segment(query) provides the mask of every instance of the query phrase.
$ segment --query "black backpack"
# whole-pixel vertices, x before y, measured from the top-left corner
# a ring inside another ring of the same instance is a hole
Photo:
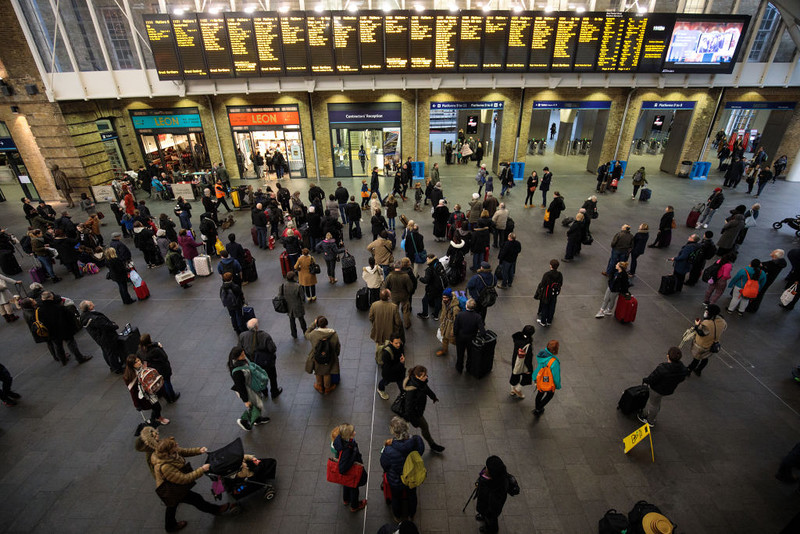
[[[717,281],[717,277],[719,276],[719,272],[722,266],[721,260],[717,260],[716,262],[705,269],[702,274],[702,280],[706,282],[710,280]]]
[[[223,287],[222,292],[221,298],[223,305],[227,308],[231,308],[236,306],[236,296],[234,292],[231,287]]]
[[[660,509],[657,506],[642,500],[637,502],[629,513],[628,516],[629,527],[628,532],[630,534],[644,534],[642,523],[644,517],[649,513],[661,513]]]
[[[498,296],[495,287],[496,282],[491,285],[486,284],[485,279],[481,276],[480,278],[485,287],[479,292],[479,301],[478,303],[481,307],[486,308],[493,306],[496,302]]]
[[[318,364],[322,365],[326,365],[331,363],[332,359],[332,345],[329,338],[323,338],[316,346],[314,352],[314,359]]]
[[[450,281],[446,272],[443,266],[437,261],[434,267],[434,274],[436,278],[441,289],[443,290],[449,287]]]
[[[511,496],[516,496],[520,494],[520,487],[517,480],[514,476],[509,473],[507,473],[508,484],[508,488],[507,493]]]
[[[505,229],[506,233],[510,233],[514,231],[515,227],[515,225],[514,220],[510,217],[508,217],[507,220]]]
[[[550,283],[545,289],[545,297],[549,300],[556,297],[560,294],[561,284],[557,282]]]
[[[629,522],[627,517],[623,514],[618,512],[614,509],[609,509],[599,521],[599,534],[624,534],[629,528]]]

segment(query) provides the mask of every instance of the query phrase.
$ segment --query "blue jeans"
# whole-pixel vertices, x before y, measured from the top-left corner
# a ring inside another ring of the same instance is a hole
[[[388,218],[387,223],[388,221],[388,229],[393,230],[395,230],[395,224],[396,218],[392,217],[393,218]]]
[[[484,256],[484,252],[482,250],[481,252],[473,253],[473,269],[476,270],[480,268],[480,265],[483,260]]]
[[[541,190],[543,202],[544,207],[545,206],[547,206],[547,199],[546,201],[547,194],[547,190]]]
[[[769,182],[767,181],[761,183],[758,183],[757,196],[760,195],[763,190]]]
[[[383,269],[384,277],[384,278],[388,277],[389,274],[393,269],[394,268],[390,265],[381,265],[379,266]]]
[[[50,278],[56,278],[53,268],[53,264],[52,259],[48,256],[36,256],[36,259],[41,262],[45,270]]]
[[[276,167],[275,165],[276,178],[278,179],[282,179],[284,173],[284,169],[283,165],[277,165]]]
[[[503,197],[508,190],[510,186],[503,184],[501,187],[501,197]]]
[[[341,202],[338,206],[342,224],[346,224],[348,221],[345,208],[346,208],[346,204],[341,204]]]
[[[260,249],[266,249],[268,245],[267,246],[268,238],[268,232],[266,227],[260,227],[256,226],[257,234],[258,245]]]
[[[186,263],[189,270],[196,276],[197,274],[193,259],[191,260],[187,260]]]
[[[606,273],[610,276],[615,271],[617,263],[628,259],[629,253],[612,249],[611,255],[606,269]]]
[[[702,216],[698,222],[698,225],[706,224],[710,224],[713,216],[717,210],[713,208],[707,207],[702,215]]]
[[[504,261],[500,263],[502,279],[502,286],[510,286],[513,282],[515,274],[515,270],[516,266],[515,262],[513,263]]]
[[[229,313],[231,317],[232,326],[236,332],[238,334],[246,330],[243,319],[242,307],[238,306],[232,308],[228,308]]]

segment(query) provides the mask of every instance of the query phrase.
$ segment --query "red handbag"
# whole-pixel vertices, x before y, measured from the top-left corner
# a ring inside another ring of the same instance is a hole
[[[354,463],[347,473],[343,474],[339,473],[339,468],[338,459],[332,459],[328,458],[326,477],[327,475],[327,481],[352,488],[358,487],[364,472],[364,465],[359,463]],[[341,457],[341,453],[340,451],[339,457]]]

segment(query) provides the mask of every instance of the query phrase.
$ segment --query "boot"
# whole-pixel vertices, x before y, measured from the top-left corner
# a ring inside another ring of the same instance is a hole
[[[3,318],[4,318],[6,322],[11,322],[11,316],[8,314],[3,314]]]

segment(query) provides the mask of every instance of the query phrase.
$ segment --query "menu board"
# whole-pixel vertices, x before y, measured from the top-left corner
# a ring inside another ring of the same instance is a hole
[[[359,63],[358,20],[358,16],[349,16],[335,15],[333,18],[333,33],[336,73],[359,73]]]
[[[461,20],[458,44],[459,50],[459,71],[464,72],[479,71],[481,66],[481,46],[483,38],[483,32],[484,20],[481,15],[462,15]]]
[[[233,66],[230,49],[230,44],[224,15],[198,14],[199,27],[203,42],[203,51],[205,55],[208,68],[208,73],[211,78],[230,78],[233,74]]]
[[[284,56],[285,69],[288,74],[304,74],[309,72],[309,66],[307,48],[307,43],[306,18],[303,13],[298,12],[280,17],[280,24]]]
[[[150,45],[159,78],[163,80],[176,80],[183,79],[182,69],[176,51],[174,33],[169,15],[144,15],[143,18],[147,35]]]
[[[255,37],[258,57],[259,71],[262,76],[273,76],[283,71],[283,51],[281,45],[281,37],[279,19],[277,15],[266,15],[262,16],[255,16],[253,19]]]
[[[361,72],[382,72],[384,68],[384,23],[383,16],[376,14],[359,15],[359,31],[358,35],[360,52],[361,68]]]
[[[740,52],[751,16],[742,15],[598,12],[549,12],[463,11],[457,15],[448,11],[373,11],[354,13],[346,11],[277,13],[273,12],[169,15],[144,15],[145,26],[159,77],[165,80],[323,74],[524,72],[623,73],[731,73]]]
[[[259,75],[258,64],[258,53],[255,41],[254,21],[246,14],[238,13],[227,13],[225,18],[229,39],[230,51],[233,64],[234,74],[238,77],[253,77]]]
[[[387,72],[405,71],[408,67],[409,61],[408,43],[409,43],[409,15],[386,15],[384,18],[384,33],[387,44],[385,52],[385,62]]]
[[[175,38],[175,42],[181,62],[182,67],[183,77],[189,79],[204,78],[208,78],[208,72],[203,51],[203,43],[201,37],[199,25],[196,15],[192,14],[179,17],[172,17],[172,22]]]
[[[331,18],[328,16],[308,16],[306,19],[310,65],[312,73],[318,74],[333,73],[334,69],[333,35],[331,23]]]
[[[459,19],[458,15],[442,15],[436,17],[434,57],[434,69],[438,72],[455,72],[458,65],[458,56],[457,54]]]
[[[436,24],[435,17],[431,15],[412,15],[410,19],[410,28],[409,35],[410,47],[409,64],[412,71],[430,71],[434,64],[433,58],[434,50],[434,36]]]

